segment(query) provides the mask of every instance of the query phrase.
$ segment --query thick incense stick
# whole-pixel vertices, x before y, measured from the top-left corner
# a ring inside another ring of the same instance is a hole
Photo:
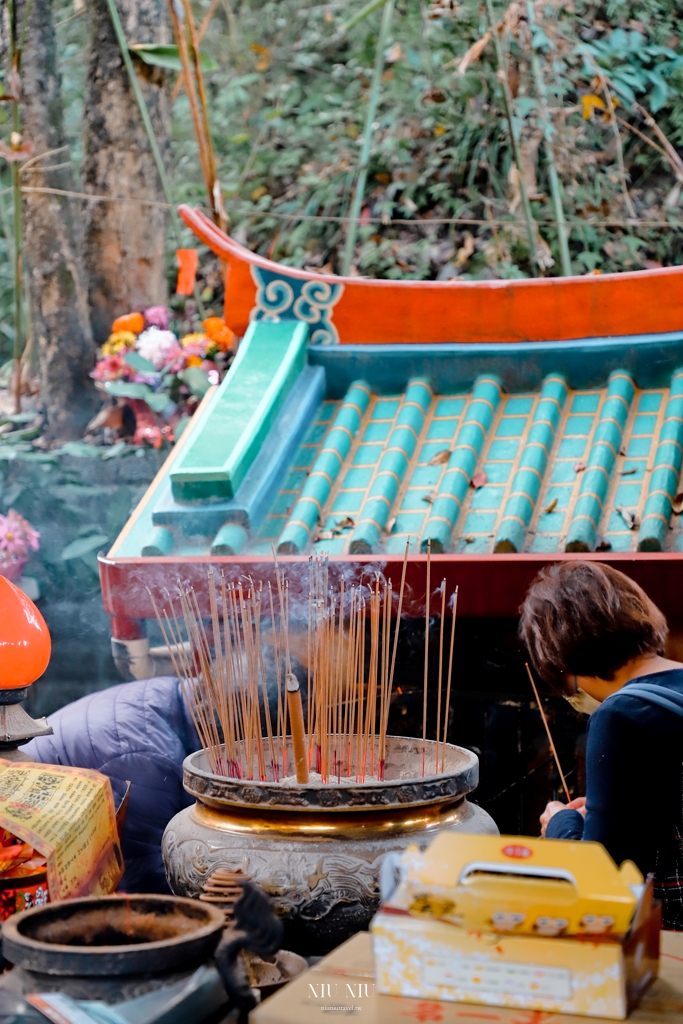
[[[309,780],[307,748],[300,688],[298,679],[290,672],[286,678],[287,699],[289,708],[292,736],[292,743],[297,783],[306,784]]]
[[[555,760],[556,765],[568,802],[571,802],[571,798],[561,766],[546,716],[543,709],[533,677],[528,663],[526,663],[526,668],[546,731],[551,751]]]

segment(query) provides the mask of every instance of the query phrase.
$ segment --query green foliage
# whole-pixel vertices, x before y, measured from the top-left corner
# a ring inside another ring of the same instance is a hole
[[[681,220],[674,173],[663,155],[623,124],[618,125],[627,181],[622,180],[614,127],[598,76],[606,75],[612,95],[622,100],[616,116],[657,142],[638,114],[629,109],[633,97],[656,114],[658,123],[674,144],[683,141],[683,55],[674,0],[563,4],[548,1],[535,4],[537,23],[533,36],[510,8],[502,38],[525,160],[525,176],[540,234],[560,270],[535,92],[528,65],[531,46],[540,54],[549,97],[555,150],[567,218],[571,222],[570,249],[576,272],[639,269],[650,263],[668,265],[683,260],[679,234],[663,225]],[[215,56],[220,68],[207,77],[220,178],[233,235],[257,251],[288,264],[336,270],[344,239],[343,218],[349,211],[381,11],[373,12],[343,35],[338,28],[364,7],[361,1],[299,4],[296,0],[235,1],[219,9],[201,46]],[[394,278],[513,277],[530,273],[525,231],[510,179],[511,155],[492,45],[461,75],[456,65],[488,28],[479,0],[437,0],[432,4],[406,0],[394,15],[355,262],[358,273]],[[174,187],[183,200],[205,205],[186,97],[181,93],[174,107]],[[595,93],[606,105],[583,120],[582,96]],[[633,225],[624,198],[625,185],[642,226]],[[209,6],[206,0],[195,6],[198,23]]]
[[[174,45],[162,44],[133,44],[128,48],[133,54],[141,59],[144,63],[174,71],[182,71],[182,64],[178,47]],[[202,71],[209,72],[217,69],[218,65],[214,59],[200,52],[199,61]]]

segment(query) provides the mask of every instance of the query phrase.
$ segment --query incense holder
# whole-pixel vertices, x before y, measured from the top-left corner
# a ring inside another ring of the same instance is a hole
[[[388,736],[385,778],[358,783],[352,778],[328,784],[312,783],[302,785],[232,779],[212,774],[204,751],[189,756],[184,763],[184,787],[198,802],[175,816],[165,830],[162,847],[169,885],[177,895],[198,897],[209,876],[218,868],[244,871],[268,893],[285,924],[287,948],[309,955],[329,950],[368,925],[379,905],[379,871],[384,854],[415,843],[424,847],[436,833],[447,830],[493,834],[499,832],[491,816],[466,799],[478,784],[478,758],[471,751],[447,743],[443,749],[444,771],[435,775],[436,743],[427,741],[424,754],[426,769],[422,777],[422,740]]]

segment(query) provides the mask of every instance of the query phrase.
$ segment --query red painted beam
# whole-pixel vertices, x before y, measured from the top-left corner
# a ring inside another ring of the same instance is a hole
[[[683,576],[683,553],[613,553],[606,555],[563,554],[554,557],[540,554],[436,555],[432,557],[432,613],[437,614],[441,600],[436,591],[445,576],[448,593],[459,586],[458,615],[468,617],[516,617],[528,586],[541,567],[552,562],[586,560],[606,562],[623,571],[641,585],[671,621],[682,620],[681,583]],[[273,559],[235,556],[215,557],[179,557],[100,559],[100,572],[105,610],[113,617],[128,619],[154,618],[154,612],[148,588],[159,605],[164,605],[168,593],[174,594],[179,580],[194,585],[202,612],[209,614],[206,580],[210,565],[219,575],[223,571],[229,581],[248,583],[249,578],[276,585]],[[403,558],[397,555],[377,556],[329,557],[329,582],[337,583],[343,574],[347,585],[365,580],[370,583],[376,571],[391,579],[396,594],[400,584]],[[407,569],[404,611],[407,616],[424,616],[427,556],[411,556]],[[306,615],[308,591],[308,557],[282,557],[277,560],[289,580],[293,608],[299,600]]]

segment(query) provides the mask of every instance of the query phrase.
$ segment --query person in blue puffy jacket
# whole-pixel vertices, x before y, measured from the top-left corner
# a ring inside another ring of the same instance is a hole
[[[144,893],[169,893],[161,853],[161,840],[166,824],[179,811],[194,802],[182,787],[182,764],[185,757],[201,747],[177,679],[165,677],[126,683],[90,694],[62,708],[48,718],[54,734],[36,738],[21,749],[40,763],[95,769],[111,778],[115,804],[119,805],[125,793],[127,782],[131,783],[128,806],[122,837],[125,872],[119,887],[121,891]]]

